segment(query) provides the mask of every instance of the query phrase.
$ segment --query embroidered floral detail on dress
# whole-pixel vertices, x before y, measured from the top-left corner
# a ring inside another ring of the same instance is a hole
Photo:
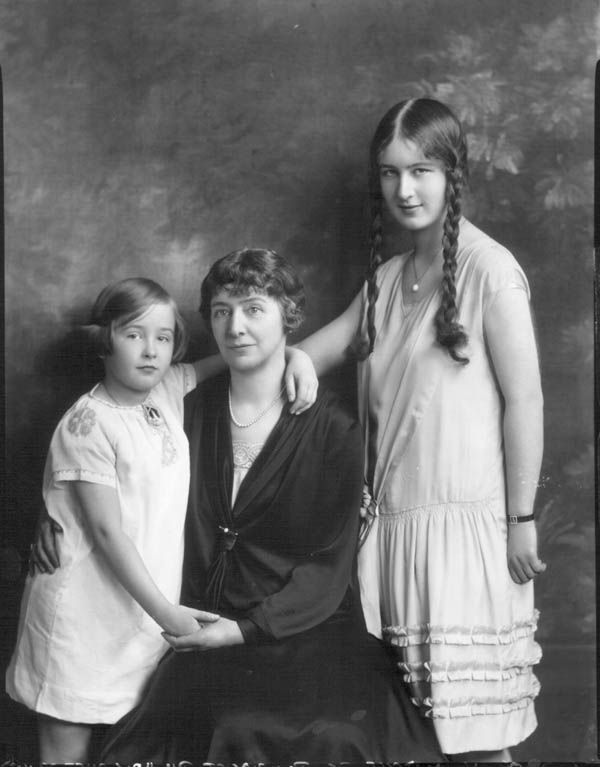
[[[86,436],[89,434],[96,423],[96,414],[93,409],[85,405],[84,405],[72,412],[67,424],[68,431],[75,436]]]

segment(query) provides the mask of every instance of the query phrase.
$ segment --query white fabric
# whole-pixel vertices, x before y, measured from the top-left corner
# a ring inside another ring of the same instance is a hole
[[[398,647],[400,666],[424,715],[432,717],[444,753],[501,749],[519,743],[536,728],[533,700],[540,687],[530,668],[542,655],[532,636],[538,619],[533,606],[533,584],[517,585],[511,580],[506,563],[506,520],[502,429],[502,403],[486,348],[483,327],[483,315],[501,289],[529,289],[523,272],[507,250],[463,219],[460,230],[456,278],[459,319],[469,335],[468,366],[457,365],[435,341],[434,316],[441,298],[437,292],[409,306],[402,297],[402,273],[409,254],[392,258],[378,270],[380,294],[376,306],[377,338],[374,353],[359,367],[359,407],[370,454],[377,457],[371,482],[380,513],[359,553],[359,576],[369,630]]]
[[[183,396],[197,384],[192,365],[174,365],[146,401],[157,407],[165,422],[160,428],[147,422],[141,406],[122,407],[95,396],[96,387],[77,401],[62,418],[52,438],[44,475],[44,498],[49,514],[61,524],[65,533],[60,536],[61,568],[52,575],[39,574],[27,578],[21,609],[17,645],[5,678],[8,694],[31,709],[67,721],[91,723],[113,723],[136,705],[142,688],[168,646],[161,635],[160,628],[127,593],[93,549],[84,528],[73,491],[72,481],[81,480],[115,487],[119,497],[123,530],[129,535],[158,587],[173,603],[179,600],[183,552],[183,531],[189,481],[189,456],[187,439],[183,431]]]
[[[240,440],[232,442],[233,460],[233,471],[232,494],[231,503],[233,507],[243,480],[262,449],[264,443],[248,443]]]

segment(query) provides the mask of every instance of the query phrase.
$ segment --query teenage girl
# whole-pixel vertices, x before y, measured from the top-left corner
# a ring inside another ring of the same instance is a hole
[[[93,725],[114,723],[138,703],[142,689],[168,647],[161,634],[186,635],[198,630],[197,618],[208,622],[218,617],[179,605],[183,548],[183,528],[189,484],[188,444],[182,427],[184,395],[224,363],[213,358],[192,364],[173,364],[184,355],[187,334],[175,302],[157,283],[136,277],[107,286],[96,299],[88,331],[104,363],[105,377],[66,412],[55,430],[47,458],[43,485],[46,508],[61,530],[59,568],[51,577],[38,574],[28,577],[22,602],[17,645],[5,678],[9,695],[37,713],[41,763],[86,762]]]
[[[377,127],[370,149],[371,249],[366,286],[342,315],[299,345],[311,355],[319,375],[343,361],[349,349],[359,347],[359,408],[365,436],[368,526],[358,558],[362,596],[369,630],[397,647],[399,666],[423,715],[432,718],[443,751],[459,761],[509,761],[509,747],[526,738],[537,726],[533,702],[540,688],[532,669],[542,655],[534,637],[538,615],[534,609],[532,579],[546,567],[538,557],[533,508],[542,454],[542,395],[527,280],[518,263],[508,251],[461,216],[461,195],[467,179],[467,147],[460,123],[446,106],[429,98],[401,102],[390,109]],[[407,231],[413,243],[409,251],[382,262],[383,221]]]

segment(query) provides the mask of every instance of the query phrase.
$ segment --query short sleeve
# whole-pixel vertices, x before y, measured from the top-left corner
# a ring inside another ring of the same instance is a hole
[[[524,290],[529,301],[530,297],[530,291],[528,282],[524,272],[512,254],[500,245],[494,243],[485,261],[485,273],[483,279],[483,306],[484,314],[492,306],[498,294],[504,290],[517,289]]]
[[[88,398],[81,399],[64,415],[53,434],[46,464],[46,481],[58,482],[67,481],[83,481],[116,487],[116,449],[105,422],[101,419],[97,405]]]
[[[183,418],[183,398],[197,386],[197,380],[195,368],[192,364],[184,363],[172,365],[165,375],[162,381],[156,388],[157,394],[160,389],[163,396],[167,398],[174,412],[178,414],[182,422]]]

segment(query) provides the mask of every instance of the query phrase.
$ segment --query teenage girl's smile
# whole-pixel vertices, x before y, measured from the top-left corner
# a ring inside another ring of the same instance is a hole
[[[426,157],[415,142],[395,137],[382,152],[379,159],[379,173],[382,196],[390,213],[401,226],[410,231],[419,232],[427,229],[440,227],[446,210],[446,178],[445,169],[441,161]]]

